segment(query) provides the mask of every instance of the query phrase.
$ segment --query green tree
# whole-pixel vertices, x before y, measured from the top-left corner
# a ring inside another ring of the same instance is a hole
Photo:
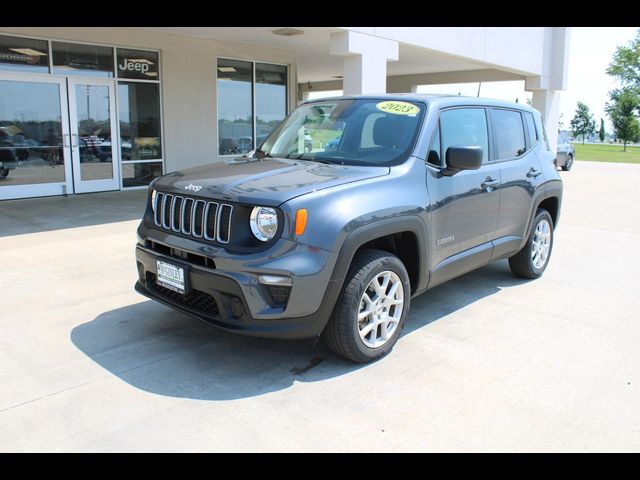
[[[640,93],[640,28],[633,39],[628,46],[619,46],[614,54],[613,59],[606,71],[606,73],[617,78],[623,86],[635,91],[635,93]]]
[[[624,141],[624,151],[626,151],[626,146],[628,141],[635,142],[640,141],[640,123],[635,113],[640,105],[640,98],[636,92],[629,88],[619,90],[615,90],[609,93],[611,101],[607,103],[605,110],[611,119],[616,137]]]
[[[601,142],[604,142],[605,138],[605,133],[604,120],[601,118],[599,133],[599,137]]]
[[[587,105],[581,102],[578,102],[576,112],[573,119],[571,120],[570,125],[574,136],[582,136],[582,142],[584,145],[586,136],[592,134],[595,130],[595,121],[592,114],[591,114]]]

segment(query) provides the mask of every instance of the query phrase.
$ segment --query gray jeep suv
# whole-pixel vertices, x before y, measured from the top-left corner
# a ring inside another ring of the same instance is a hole
[[[398,339],[409,311],[411,298],[439,284],[495,260],[507,258],[514,275],[537,279],[548,266],[562,198],[562,186],[538,111],[524,105],[477,98],[408,94],[340,97],[306,102],[294,110],[256,150],[240,158],[166,174],[149,186],[148,206],[138,230],[136,290],[141,294],[227,330],[248,335],[283,338],[310,338],[322,335],[335,352],[356,362],[367,362],[386,354]],[[304,135],[312,136],[313,146],[310,150]]]

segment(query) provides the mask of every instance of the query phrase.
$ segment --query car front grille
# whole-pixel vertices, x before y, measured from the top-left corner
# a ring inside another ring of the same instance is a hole
[[[154,219],[155,225],[167,231],[171,231],[196,238],[202,238],[224,244],[229,243],[231,233],[230,229],[233,210],[232,205],[167,193],[157,191],[155,200],[154,213]]]
[[[156,274],[149,272],[147,274],[147,283],[150,288],[168,300],[174,303],[188,308],[209,317],[218,317],[220,313],[218,305],[214,297],[207,293],[199,290],[194,289],[186,295],[181,294],[158,284]]]

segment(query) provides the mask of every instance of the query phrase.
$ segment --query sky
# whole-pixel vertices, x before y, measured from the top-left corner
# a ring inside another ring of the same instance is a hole
[[[569,129],[569,122],[574,116],[578,101],[585,103],[591,110],[598,126],[601,117],[605,120],[605,128],[609,131],[613,130],[604,110],[605,104],[608,100],[608,92],[619,86],[614,78],[606,74],[606,70],[618,46],[626,46],[635,37],[638,27],[571,27],[567,90],[560,92],[560,112],[565,129]],[[524,90],[524,81],[509,81],[507,82],[485,82],[480,85],[480,96],[520,102],[525,103],[533,94]],[[444,93],[477,96],[479,84],[471,83],[421,86],[417,88],[419,93]],[[312,92],[310,98],[324,94],[341,95],[341,90],[331,92]]]
[[[598,126],[600,117],[605,119],[605,127],[610,132],[611,124],[604,110],[605,104],[608,100],[608,91],[620,87],[616,80],[605,72],[618,46],[626,46],[635,37],[638,27],[573,27],[571,31],[567,90],[560,93],[561,97],[560,113],[564,114],[562,118],[567,129],[574,115],[578,101],[582,101],[590,108]]]

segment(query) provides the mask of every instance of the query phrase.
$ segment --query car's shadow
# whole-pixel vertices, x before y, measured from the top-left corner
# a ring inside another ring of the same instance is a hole
[[[295,381],[316,381],[334,377],[365,367],[346,361],[329,351],[322,341],[287,341],[252,338],[227,333],[152,301],[145,301],[103,313],[91,321],[73,328],[70,339],[78,348],[98,364],[134,387],[160,395],[207,400],[225,400],[249,397],[287,388]],[[411,312],[402,334],[406,335],[495,292],[525,282],[512,276],[504,260],[489,265],[435,288],[412,300]],[[395,349],[402,348],[402,337]]]

